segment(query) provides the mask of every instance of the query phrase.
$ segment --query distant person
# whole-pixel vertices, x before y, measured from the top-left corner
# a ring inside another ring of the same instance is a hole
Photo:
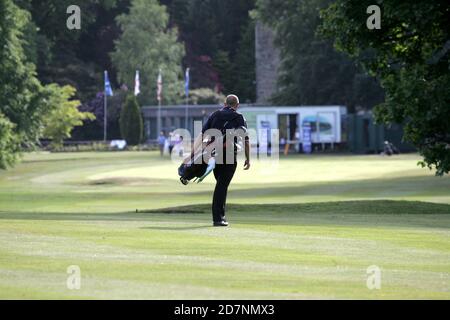
[[[184,153],[184,138],[181,136],[179,136],[178,149],[178,153],[180,157],[183,157]]]
[[[180,135],[179,134],[175,134],[174,137],[174,145],[173,149],[175,153],[175,154],[180,155],[180,151],[182,146],[182,139]]]
[[[216,227],[225,227],[229,225],[226,219],[225,210],[228,187],[233,177],[237,167],[237,149],[233,144],[232,150],[225,148],[222,155],[224,159],[222,164],[217,163],[214,170],[214,175],[216,180],[216,184],[213,196],[212,208],[213,224]],[[239,105],[239,98],[235,95],[229,95],[226,99],[224,107],[211,115],[203,126],[202,133],[196,139],[192,151],[192,155],[201,146],[204,139],[208,134],[208,129],[218,129],[224,134],[226,130],[235,129],[247,129],[247,125],[243,115],[237,112]],[[247,133],[245,136],[245,159],[244,170],[250,170],[250,145]],[[227,163],[226,156],[229,152],[233,152],[233,162]],[[230,145],[230,142],[223,144],[222,142],[219,146]]]
[[[390,142],[389,141],[385,141],[384,144],[384,149],[383,154],[388,156],[392,156],[394,154],[398,154],[400,153],[398,149]]]
[[[301,141],[300,143],[301,138],[300,131],[297,126],[296,128],[295,135],[296,144],[295,142],[295,149],[297,153],[301,153],[302,149],[301,148]]]
[[[166,138],[164,146],[164,155],[169,155],[169,140],[170,139]]]
[[[169,155],[171,155],[176,143],[176,138],[174,134],[172,133],[174,132],[170,132],[169,135]]]
[[[284,149],[284,147],[286,143],[286,139],[283,137],[281,137],[280,140],[279,145],[280,143],[280,148],[283,149]]]
[[[164,154],[164,147],[166,142],[166,138],[164,133],[165,132],[161,131],[159,136],[158,139],[158,144],[160,152],[160,153],[161,158]]]

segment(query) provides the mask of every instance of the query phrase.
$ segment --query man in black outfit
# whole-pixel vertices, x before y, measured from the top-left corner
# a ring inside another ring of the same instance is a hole
[[[231,143],[221,143],[221,146],[231,146],[231,148],[224,147],[224,152],[217,151],[216,158],[223,157],[223,162],[217,161],[214,171],[214,175],[216,180],[216,186],[214,191],[212,207],[213,221],[213,225],[217,227],[225,227],[229,225],[225,218],[225,209],[228,187],[234,175],[237,166],[236,155],[237,151],[234,145],[234,141]],[[227,130],[235,129],[247,130],[247,125],[243,115],[237,112],[239,105],[239,98],[235,95],[229,95],[226,99],[224,107],[211,115],[203,126],[202,133],[195,141],[193,150],[196,150],[201,144],[204,138],[205,133],[210,129],[216,129],[225,134]],[[250,147],[248,135],[244,137],[245,145],[245,159],[244,170],[250,170]],[[230,152],[233,152],[233,156],[229,157],[225,155]],[[232,158],[232,161],[227,161],[227,159]]]

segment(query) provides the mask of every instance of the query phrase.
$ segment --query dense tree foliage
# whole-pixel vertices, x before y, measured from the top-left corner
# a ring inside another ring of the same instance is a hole
[[[156,76],[160,67],[163,72],[164,90],[164,103],[174,103],[183,98],[183,72],[186,67],[191,67],[191,102],[197,103],[222,101],[221,91],[238,93],[245,102],[254,101],[255,96],[254,65],[254,26],[248,14],[254,6],[254,0],[232,0],[228,1],[210,0],[98,0],[74,2],[67,0],[0,0],[0,128],[1,168],[11,164],[22,146],[35,144],[43,134],[61,143],[62,136],[67,138],[73,126],[79,124],[81,112],[90,112],[97,116],[97,120],[85,119],[83,128],[76,127],[73,133],[74,139],[99,139],[103,129],[103,70],[109,70],[112,84],[115,89],[115,96],[108,99],[108,133],[111,138],[120,138],[119,117],[128,89],[133,87],[135,69],[141,70],[141,94],[138,98],[145,104],[155,104]],[[68,17],[67,8],[75,3],[81,10],[81,30],[70,30],[65,26]],[[82,105],[76,110],[75,105],[79,99]],[[51,128],[49,118],[57,122]],[[67,85],[73,87],[68,96]]]
[[[123,139],[127,141],[127,144],[132,146],[137,145],[142,141],[143,131],[143,122],[141,113],[139,105],[135,96],[129,95],[126,100],[120,116],[120,128]]]
[[[111,81],[117,86],[123,85],[116,76],[116,69],[112,64],[110,53],[114,51],[114,42],[121,36],[122,32],[116,17],[120,15],[128,14],[131,6],[132,0],[104,0],[82,1],[78,3],[82,13],[82,30],[68,30],[65,26],[68,15],[66,12],[68,5],[75,4],[68,0],[52,1],[15,0],[18,5],[32,14],[32,18],[26,26],[26,54],[37,66],[39,78],[44,84],[55,83],[62,85],[69,84],[77,89],[77,97],[84,103],[93,99],[101,89],[103,70],[110,70]],[[165,5],[169,14],[169,27],[177,28],[179,40],[185,44],[186,54],[183,60],[183,68],[191,67],[191,85],[193,89],[205,87],[240,93],[245,101],[254,101],[255,97],[253,25],[248,13],[254,6],[254,0],[159,0],[161,4]],[[221,56],[220,52],[227,52],[230,68],[222,69],[214,62]],[[146,100],[145,104],[155,103]]]
[[[129,1],[119,0],[98,0],[73,2],[69,0],[42,0],[38,1],[28,0],[18,0],[17,3],[24,9],[29,11],[32,15],[32,20],[27,27],[27,54],[36,65],[39,78],[43,84],[56,83],[63,85],[71,85],[77,89],[77,97],[84,101],[92,99],[101,86],[103,70],[111,68],[111,64],[107,54],[113,49],[113,39],[119,35],[119,29],[115,26],[114,17],[121,11],[126,11]],[[66,26],[66,21],[69,16],[66,12],[68,7],[73,4],[77,4],[81,10],[81,30],[69,30]]]
[[[48,106],[45,102],[44,90],[36,77],[35,66],[26,58],[24,47],[25,43],[23,33],[31,19],[28,12],[19,8],[10,0],[0,0],[0,111],[1,123],[0,146],[2,155],[0,161],[0,165],[3,169],[7,165],[13,164],[15,157],[14,153],[18,150],[18,144],[33,144],[38,138],[43,115]]]
[[[385,123],[405,123],[405,139],[417,146],[424,158],[423,165],[436,169],[436,174],[441,175],[450,171],[450,12],[450,5],[448,1],[395,0],[375,1],[381,8],[381,29],[368,30],[365,22],[369,16],[366,12],[368,6],[373,5],[374,1],[353,1],[337,0],[322,13],[323,21],[322,32],[334,40],[336,47],[359,61],[368,72],[379,77],[386,92],[386,101],[376,108],[377,119]]]
[[[319,9],[327,6],[332,0],[257,0],[256,16],[275,31],[276,36],[275,41],[281,52],[282,62],[279,78],[279,92],[272,98],[276,104],[297,105],[344,104],[352,109],[357,106],[364,108],[370,108],[383,101],[383,92],[375,80],[359,69],[354,62],[343,54],[336,51],[333,47],[333,42],[322,38],[315,33],[320,23]]]

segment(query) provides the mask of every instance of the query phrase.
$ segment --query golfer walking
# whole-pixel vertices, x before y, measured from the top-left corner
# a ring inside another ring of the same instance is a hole
[[[227,194],[228,189],[237,167],[237,149],[234,144],[227,143],[220,144],[222,147],[232,145],[232,148],[225,148],[224,152],[217,152],[221,157],[225,154],[222,161],[218,161],[214,170],[214,175],[216,180],[216,184],[213,196],[212,207],[213,225],[217,227],[225,227],[229,225],[226,219],[225,210]],[[196,150],[201,145],[203,140],[209,129],[216,129],[223,132],[225,127],[227,130],[234,129],[247,130],[247,125],[243,115],[238,112],[239,104],[239,98],[235,95],[229,95],[226,99],[224,107],[211,115],[203,126],[202,133],[195,141],[193,150]],[[245,151],[245,159],[244,170],[250,170],[250,147],[248,135],[245,135],[244,139]],[[230,152],[234,153],[232,157],[225,156]]]

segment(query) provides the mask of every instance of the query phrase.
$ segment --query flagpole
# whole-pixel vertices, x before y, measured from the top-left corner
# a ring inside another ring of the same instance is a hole
[[[107,138],[107,95],[106,88],[105,86],[104,95],[104,141],[106,144]]]
[[[188,106],[189,100],[188,102],[188,97],[186,97],[185,112],[185,129],[188,130]]]
[[[108,95],[106,91],[106,86],[105,84],[103,107],[103,140],[106,144],[107,132],[107,127],[108,123],[107,118],[107,103]],[[105,71],[105,82],[106,84],[106,79],[107,71]]]
[[[159,99],[158,102],[158,127],[157,125],[158,129],[157,135],[158,137],[161,131],[161,99]]]
[[[188,130],[188,115],[189,97],[189,80],[190,82],[189,68],[186,69],[185,78],[185,129]]]
[[[158,115],[157,126],[158,130],[157,135],[158,137],[162,129],[161,126],[162,126],[161,119],[161,110],[162,92],[162,71],[160,67],[159,71],[157,83],[157,91],[158,109]]]

